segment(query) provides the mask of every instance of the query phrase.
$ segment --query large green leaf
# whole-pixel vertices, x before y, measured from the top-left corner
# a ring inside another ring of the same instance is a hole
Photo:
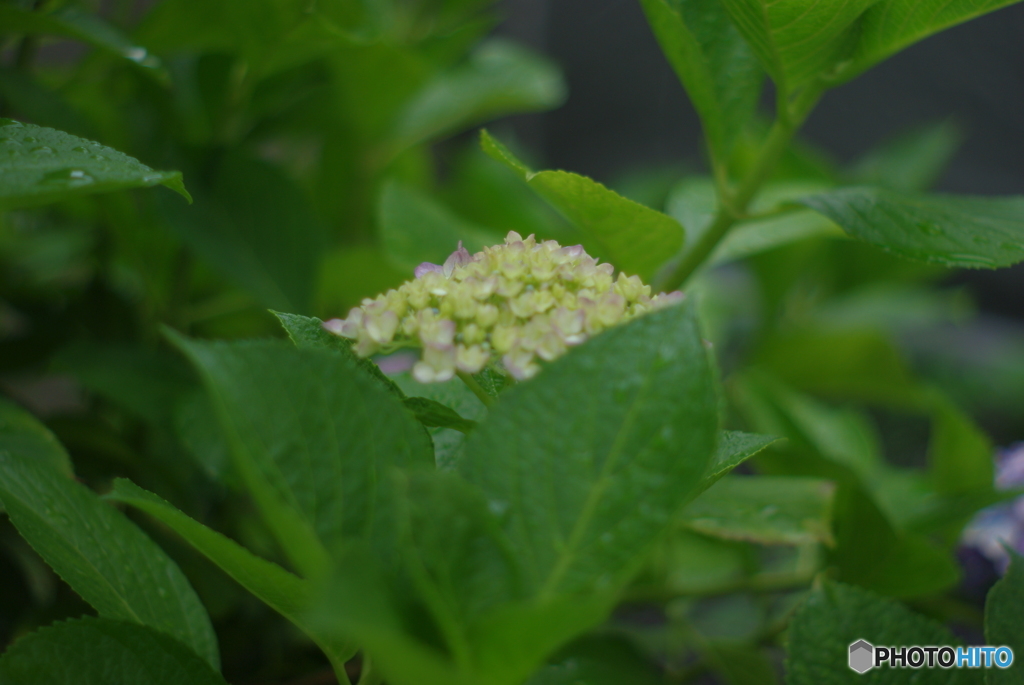
[[[827,580],[810,593],[790,623],[789,631],[786,681],[788,685],[831,685],[863,683],[906,683],[910,674],[914,683],[925,685],[955,685],[978,684],[982,683],[982,671],[974,669],[923,668],[910,672],[882,667],[860,675],[848,666],[850,644],[863,639],[874,645],[894,646],[915,645],[956,645],[961,643],[939,623],[911,611],[899,603],[884,599],[862,589]]]
[[[458,470],[485,492],[491,508],[501,513],[503,525],[525,570],[528,591],[541,597],[619,586],[626,580],[699,483],[712,457],[717,429],[717,411],[713,373],[699,334],[692,303],[655,312],[601,334],[545,368],[537,378],[505,391],[491,413],[469,437]]]
[[[378,224],[383,247],[398,267],[405,269],[411,274],[416,266],[423,262],[442,263],[457,247],[460,241],[466,249],[473,253],[480,251],[483,247],[501,242],[501,237],[482,227],[468,223],[425,193],[405,184],[395,181],[389,181],[383,186],[378,206]]]
[[[567,217],[581,231],[585,245],[592,253],[610,260],[616,268],[628,273],[636,273],[646,280],[682,247],[684,234],[682,226],[673,218],[623,197],[589,178],[564,171],[531,171],[504,146],[486,132],[481,131],[481,145],[486,153],[519,174],[526,183]]]
[[[848,80],[881,61],[922,39],[958,24],[1006,6],[1014,4],[1020,0],[880,0],[864,13],[860,26],[860,33],[856,48],[850,56],[850,62],[842,67],[838,75],[841,80]]]
[[[221,162],[207,191],[197,195],[195,205],[187,210],[164,203],[164,215],[170,227],[212,266],[250,292],[261,304],[284,311],[303,311],[310,307],[325,240],[323,231],[302,190],[277,166],[237,153],[229,153]]]
[[[1004,575],[989,591],[985,605],[985,639],[989,645],[1011,647],[1015,656],[1015,661],[1024,655],[1024,633],[1021,629],[1021,617],[1024,610],[1024,558],[1015,552],[1010,552],[1011,562]],[[1010,669],[990,669],[986,674],[986,685],[1009,685],[1020,682],[1021,663],[1015,663]]]
[[[1024,260],[1024,197],[1003,197],[999,198],[941,195],[919,195],[878,188],[855,187],[836,190],[803,198],[799,201],[830,218],[852,236],[904,257],[953,267],[976,268],[995,268],[1009,266]]]
[[[192,519],[159,497],[124,479],[118,479],[107,498],[131,505],[151,515],[176,532],[252,594],[305,631],[323,649],[333,662],[341,663],[351,656],[354,649],[319,633],[308,625],[307,617],[314,595],[309,582],[286,571],[279,566],[256,556],[232,540]]]
[[[817,542],[831,543],[831,504],[835,486],[829,481],[810,478],[778,476],[726,477],[690,503],[682,512],[680,521],[689,528],[710,536],[769,544],[801,544]]]
[[[281,544],[301,572],[307,576],[325,570],[322,545],[330,550],[349,540],[374,538],[389,526],[389,513],[382,499],[391,466],[432,466],[433,456],[428,437],[394,395],[344,357],[328,350],[299,348],[271,342],[203,343],[181,339],[176,341],[200,371],[232,450],[235,464]]]
[[[429,81],[405,106],[401,112],[392,135],[398,149],[502,115],[548,109],[560,104],[566,93],[559,69],[547,60],[505,40],[492,39],[475,50],[466,63]]]
[[[156,171],[125,154],[97,143],[50,128],[21,123],[10,119],[0,119],[0,208],[12,208],[45,204],[77,196],[123,189],[164,185],[192,201],[182,182],[182,173]]]
[[[739,465],[782,438],[775,436],[746,433],[738,431],[720,431],[715,453],[701,482],[701,490],[706,489],[712,485]]]
[[[856,45],[858,33],[855,23],[860,15],[877,0],[837,0],[833,2],[821,2],[814,0],[722,0],[737,26],[783,94],[789,94],[817,77],[826,75],[847,58]]]
[[[713,154],[720,160],[727,159],[736,135],[743,129],[755,111],[762,84],[762,71],[754,54],[734,26],[721,3],[716,0],[640,0],[649,22],[666,57],[686,89],[700,117]]]
[[[220,674],[193,652],[176,640],[152,628],[110,619],[88,617],[49,626],[19,639],[0,657],[0,682],[12,685],[36,683],[50,685],[227,685]]]
[[[151,626],[180,640],[214,666],[219,665],[217,642],[206,611],[182,572],[160,547],[116,510],[102,502],[94,493],[48,461],[48,446],[42,453],[28,449],[16,452],[0,450],[0,498],[17,530],[72,588],[103,616]]]
[[[323,327],[323,322],[319,318],[271,311],[279,320],[293,343],[299,348],[326,349],[333,350],[379,381],[383,387],[401,399],[406,399],[404,393],[393,380],[383,373],[378,365],[370,359],[358,357],[351,349],[353,341],[330,332]]]
[[[105,21],[98,15],[89,13],[74,5],[64,5],[51,12],[33,11],[19,7],[12,3],[2,3],[0,7],[0,24],[7,33],[26,33],[63,36],[81,41],[126,59],[145,68],[162,80],[167,78],[159,59],[121,33],[118,29]]]
[[[29,455],[55,472],[67,477],[73,477],[72,465],[65,449],[51,432],[29,412],[10,400],[0,397],[0,453],[15,455]]]

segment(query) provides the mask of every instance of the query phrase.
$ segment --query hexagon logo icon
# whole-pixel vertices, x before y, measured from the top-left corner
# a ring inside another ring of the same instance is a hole
[[[861,675],[873,667],[873,656],[874,646],[862,639],[852,643],[849,647],[849,667]]]

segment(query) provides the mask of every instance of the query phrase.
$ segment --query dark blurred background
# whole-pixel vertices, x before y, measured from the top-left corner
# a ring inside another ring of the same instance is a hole
[[[567,104],[549,113],[519,117],[512,124],[524,147],[537,153],[546,167],[571,170],[616,185],[628,174],[651,166],[702,165],[698,118],[654,40],[637,0],[503,0],[500,6],[506,18],[499,31],[544,52],[563,67],[570,91]],[[851,82],[828,93],[805,125],[803,137],[840,164],[851,162],[878,143],[923,124],[952,119],[963,133],[963,144],[935,188],[940,191],[988,195],[1024,194],[1024,4],[1018,4],[976,19],[918,43]],[[968,284],[983,311],[1024,319],[1024,265],[1009,269],[960,273],[951,282]],[[764,112],[771,111],[770,93],[766,87]]]

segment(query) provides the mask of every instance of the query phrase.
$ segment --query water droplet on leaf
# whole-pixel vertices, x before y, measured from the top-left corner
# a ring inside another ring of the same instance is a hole
[[[6,127],[19,128],[24,126],[22,123],[8,118],[0,118],[0,127]]]
[[[71,188],[86,186],[95,182],[95,179],[84,171],[79,169],[70,168],[57,170],[45,174],[41,180],[41,184],[60,186]]]
[[[42,155],[47,155],[54,154],[53,149],[47,146],[40,146],[30,150],[33,154]]]
[[[930,236],[938,236],[943,235],[943,229],[937,225],[927,222],[919,222],[916,227],[922,232]]]
[[[76,146],[70,149],[74,152],[83,153],[89,152],[88,151],[88,149],[83,146]]]

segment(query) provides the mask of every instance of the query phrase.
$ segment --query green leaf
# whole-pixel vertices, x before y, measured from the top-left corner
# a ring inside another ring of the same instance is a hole
[[[811,211],[798,211],[775,217],[740,221],[714,250],[707,262],[709,266],[738,260],[797,241],[819,237],[844,237],[843,232],[833,223]],[[706,177],[693,177],[680,182],[672,191],[667,202],[667,212],[688,229],[687,242],[691,244],[696,242],[712,221],[717,208],[717,196],[713,180]],[[775,182],[766,185],[753,203],[750,211],[755,214],[759,212],[769,212],[790,204],[800,196],[826,189],[826,184],[814,182]]]
[[[526,685],[619,685],[626,683],[633,685],[663,685],[664,679],[657,669],[623,638],[607,635],[587,636],[573,643],[563,650],[545,666],[527,681]]]
[[[1010,556],[1011,562],[1004,575],[991,589],[986,597],[985,610],[985,638],[988,645],[1010,647],[1014,652],[1015,660],[1024,655],[1024,634],[1021,630],[1021,616],[1024,611],[1024,558],[1011,551]],[[1021,665],[1017,663],[1009,669],[992,668],[986,671],[986,685],[1009,685],[1019,682]]]
[[[325,240],[324,233],[302,190],[277,166],[234,152],[225,156],[209,185],[202,193],[197,193],[195,206],[186,209],[164,203],[162,209],[168,224],[186,244],[207,260],[209,264],[252,294],[263,305],[285,311],[305,310],[310,307]]]
[[[488,416],[468,438],[459,471],[484,491],[492,510],[502,512],[503,525],[524,567],[528,592],[546,598],[600,587],[611,590],[625,582],[686,499],[696,489],[712,457],[717,430],[717,406],[713,373],[696,324],[693,304],[659,310],[601,334],[545,368],[538,378],[506,390]]]
[[[856,23],[859,16],[878,0],[845,0],[841,2],[821,3],[815,0],[722,0],[738,28],[782,93],[788,95],[817,77],[828,75],[837,65],[848,57],[857,44],[858,33]]]
[[[383,497],[388,480],[385,476],[393,466],[432,466],[433,456],[427,435],[390,392],[343,357],[328,350],[292,347],[270,342],[204,343],[179,339],[175,341],[201,373],[231,448],[235,466],[283,548],[302,575],[315,576],[326,569],[325,550],[333,550],[346,541],[375,538],[390,525]]]
[[[421,423],[428,427],[437,427],[450,428],[466,434],[472,431],[477,425],[476,421],[465,419],[454,410],[436,401],[421,397],[412,397],[405,400],[404,405]]]
[[[791,544],[795,545],[818,542],[831,544],[831,507],[835,486],[832,482],[813,478],[778,476],[734,476],[722,480],[698,497],[682,511],[680,521],[693,530],[710,536],[769,544]]]
[[[972,420],[950,402],[940,402],[933,416],[933,427],[929,443],[929,458],[930,474],[937,492],[946,495],[992,491],[994,482],[993,446],[989,439]]]
[[[160,547],[116,510],[105,504],[91,491],[46,461],[46,452],[0,452],[0,497],[12,522],[24,538],[71,587],[104,617],[129,621],[153,627],[180,640],[215,667],[219,665],[216,639],[206,611],[182,572]]]
[[[551,109],[561,103],[565,96],[565,89],[559,69],[549,61],[506,40],[493,39],[484,43],[471,54],[468,62],[431,80],[403,107],[392,134],[395,146],[400,149],[503,115]]]
[[[899,603],[884,599],[862,589],[826,580],[810,593],[794,616],[789,629],[786,685],[829,685],[845,683],[907,683],[906,673],[886,668],[872,669],[862,676],[848,666],[850,644],[862,639],[874,645],[954,645],[962,644],[939,623],[911,611]],[[914,682],[922,685],[981,684],[981,670],[924,668],[913,672]]]
[[[23,33],[64,36],[83,42],[124,58],[150,72],[162,82],[167,82],[167,75],[158,58],[139,45],[133,42],[116,28],[95,14],[89,13],[73,5],[66,5],[51,12],[28,11],[10,3],[0,4],[0,22],[6,33]]]
[[[104,618],[87,617],[52,625],[23,637],[10,646],[0,659],[0,682],[13,684],[44,683],[51,685],[227,685],[220,674],[180,642],[152,628]]]
[[[830,218],[852,236],[906,258],[935,263],[950,267],[979,268],[995,268],[1009,266],[1024,260],[1024,197],[1004,197],[1000,198],[942,195],[919,195],[878,188],[853,187],[802,198],[800,202]]]
[[[129,413],[153,424],[169,425],[172,421],[176,403],[196,387],[197,383],[194,375],[180,357],[165,349],[151,349],[136,345],[112,343],[94,343],[79,341],[59,351],[52,362],[55,370],[72,373],[83,386],[114,403]]]
[[[849,64],[843,66],[838,75],[839,79],[844,81],[852,78],[881,61],[920,40],[951,27],[1000,8],[1014,4],[1019,0],[900,0],[881,0],[868,9],[864,14],[860,23],[860,36],[855,50],[850,57]]]
[[[776,436],[754,434],[737,431],[720,431],[715,453],[701,482],[701,490],[705,490],[742,463],[776,442],[782,439]]]
[[[9,119],[0,119],[0,208],[7,209],[46,204],[81,195],[162,184],[191,201],[182,181],[182,173],[156,171],[125,154],[94,142],[53,129],[22,123]]]
[[[464,666],[482,656],[471,648],[469,631],[474,622],[494,608],[516,597],[519,583],[517,563],[494,514],[490,512],[481,493],[454,474],[425,471],[395,476],[399,480],[397,503],[404,572],[412,582],[418,596],[434,617],[441,634],[456,661]]]
[[[10,400],[0,397],[0,453],[11,455],[29,455],[45,467],[68,478],[73,477],[73,469],[69,458],[63,446],[47,428],[29,412]]]
[[[896,138],[870,151],[857,161],[852,170],[852,176],[857,184],[874,185],[908,191],[924,191],[933,185],[945,169],[962,142],[963,135],[959,127],[950,121],[943,121],[919,128]]]
[[[460,241],[469,252],[475,253],[490,245],[501,242],[501,238],[482,227],[473,225],[465,221],[425,193],[405,184],[392,180],[386,182],[382,190],[378,207],[378,224],[383,247],[398,267],[405,269],[411,274],[416,266],[423,262],[442,263],[457,247]]]
[[[314,594],[309,582],[286,571],[279,566],[256,556],[232,540],[192,519],[159,497],[140,488],[126,479],[117,479],[111,492],[106,498],[133,506],[149,514],[173,530],[248,591],[302,629],[335,661],[344,661],[355,651],[347,645],[320,634],[308,624],[307,618]]]
[[[581,232],[587,249],[611,261],[616,268],[627,273],[635,273],[646,280],[682,247],[684,234],[682,226],[673,218],[625,198],[589,178],[564,171],[550,171],[532,172],[503,145],[482,130],[481,145],[486,153],[518,173],[526,183],[574,223]]]
[[[834,532],[837,545],[830,555],[839,579],[891,597],[905,598],[933,595],[947,590],[960,579],[961,571],[948,550],[937,546],[925,537],[897,531],[888,518],[863,488],[849,484],[841,484],[836,495],[834,507]]]
[[[335,351],[377,380],[389,391],[404,401],[405,394],[394,381],[382,372],[379,366],[370,359],[359,357],[351,350],[353,341],[334,334],[325,329],[321,320],[315,317],[271,311],[279,320],[292,341],[298,348],[313,349],[327,349]]]
[[[723,6],[716,0],[640,0],[649,22],[668,60],[686,89],[699,115],[714,156],[721,161],[727,159],[736,136],[749,121],[755,111],[762,84],[762,71],[755,56],[730,20]]]

